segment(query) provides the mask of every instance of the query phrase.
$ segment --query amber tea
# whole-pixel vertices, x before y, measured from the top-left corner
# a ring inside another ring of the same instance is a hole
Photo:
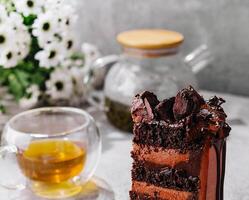
[[[81,171],[83,170],[86,158],[86,150],[80,145],[71,141],[65,140],[38,140],[30,143],[27,149],[20,151],[17,156],[20,167],[25,176],[32,180],[53,183],[59,183],[67,180],[80,174]]]

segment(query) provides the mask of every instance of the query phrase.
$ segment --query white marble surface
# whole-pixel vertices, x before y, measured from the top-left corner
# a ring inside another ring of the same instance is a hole
[[[224,106],[229,118],[232,129],[231,134],[228,140],[226,173],[225,184],[225,196],[224,200],[249,200],[249,125],[249,98],[237,97],[239,96],[225,95],[222,94],[218,96],[221,96],[228,101]],[[103,150],[100,162],[95,175],[107,181],[112,188],[115,194],[115,200],[128,200],[128,193],[131,181],[130,180],[131,158],[130,159],[131,141],[132,137],[131,134],[123,133],[110,125],[103,114],[99,112],[90,112],[95,116],[99,126],[103,140]],[[7,192],[6,190],[0,189],[0,200],[10,200],[10,197],[13,192]],[[204,92],[203,94],[208,97],[212,95],[212,92]],[[13,178],[15,177],[15,173],[13,171]],[[0,172],[0,179],[2,172]]]

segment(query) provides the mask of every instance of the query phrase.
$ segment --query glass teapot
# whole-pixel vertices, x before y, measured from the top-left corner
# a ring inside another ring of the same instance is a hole
[[[130,113],[130,108],[133,97],[137,94],[145,90],[148,90],[153,92],[161,99],[175,95],[178,90],[188,85],[191,85],[197,88],[197,82],[195,74],[205,67],[210,62],[212,58],[206,45],[202,45],[184,58],[182,56],[179,51],[184,39],[183,35],[177,32],[166,30],[135,30],[121,33],[117,37],[117,41],[121,44],[123,51],[122,55],[112,55],[97,59],[93,65],[93,68],[98,70],[106,66],[113,65],[108,72],[105,81],[104,88],[105,110],[108,118],[111,123],[122,130],[127,131],[132,131],[132,123]]]

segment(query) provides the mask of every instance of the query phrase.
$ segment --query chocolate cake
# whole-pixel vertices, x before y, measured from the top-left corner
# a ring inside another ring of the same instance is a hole
[[[226,121],[226,115],[221,105],[225,102],[222,98],[214,97],[206,101],[190,86],[182,90],[174,97],[164,100],[160,102],[154,94],[147,91],[135,96],[132,106],[131,111],[134,124],[133,133],[134,134],[132,156],[133,160],[132,173],[132,188],[130,192],[130,200],[223,200],[223,188],[225,168],[226,146],[225,138],[229,135],[230,128]]]

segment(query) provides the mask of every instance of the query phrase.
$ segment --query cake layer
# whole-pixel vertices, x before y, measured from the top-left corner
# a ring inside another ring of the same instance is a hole
[[[130,200],[173,200],[171,199],[173,198],[169,199],[170,198],[164,199],[157,197],[159,196],[154,197],[147,194],[143,194],[130,191]],[[190,196],[188,200],[195,200],[198,199],[194,196]],[[173,199],[174,200],[174,197]]]
[[[131,200],[136,200],[136,198],[140,200],[165,200],[197,200],[197,194],[193,192],[180,191],[172,189],[158,187],[144,182],[133,181],[132,186],[132,190],[130,193]],[[146,197],[145,199],[141,197]]]
[[[172,168],[153,166],[155,165],[149,166],[147,165],[143,162],[136,161],[133,163],[132,174],[132,180],[149,183],[159,187],[168,188],[179,190],[187,191],[191,192],[198,191],[199,187],[199,179],[198,177],[188,176],[189,175],[185,171],[181,169],[177,170]]]
[[[133,146],[132,156],[134,160],[141,161],[142,161],[160,166],[165,166],[177,169],[181,169],[185,170],[188,174],[193,176],[197,176],[199,175],[200,167],[200,163],[203,152],[203,149],[195,150],[190,150],[184,153],[179,152],[178,150],[172,149],[167,149],[160,147],[154,147],[146,145],[138,144],[134,143]]]
[[[152,122],[143,123],[145,122],[134,124],[134,130],[133,128],[134,137],[133,142],[139,144],[145,144],[150,146],[167,148],[168,149],[177,149],[182,152],[186,152],[188,150],[197,150],[201,148],[203,144],[205,137],[204,135],[198,132],[198,129],[193,129],[186,134],[186,126],[182,123],[172,124],[168,124],[163,121],[150,121]]]
[[[153,197],[147,194],[142,194],[131,191],[129,192],[130,196],[130,200],[164,200],[162,199],[157,197]]]

